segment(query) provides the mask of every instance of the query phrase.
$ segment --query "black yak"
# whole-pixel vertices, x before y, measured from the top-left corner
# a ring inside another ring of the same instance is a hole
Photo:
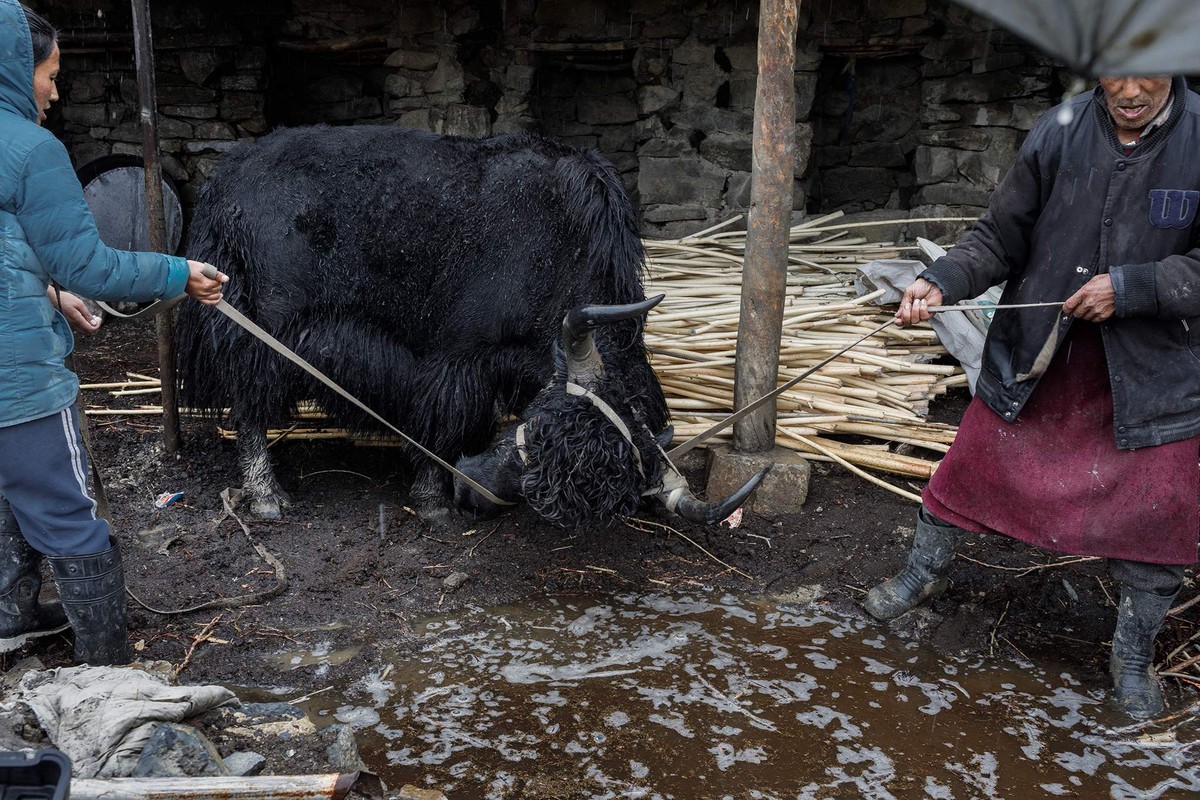
[[[633,512],[643,495],[656,495],[687,517],[710,522],[731,512],[757,481],[720,504],[696,502],[662,454],[656,438],[669,438],[667,406],[643,345],[643,317],[654,301],[645,301],[642,283],[643,252],[631,205],[612,166],[597,153],[525,134],[470,141],[387,126],[317,127],[281,130],[229,152],[201,192],[189,233],[188,256],[216,264],[230,276],[225,299],[305,359],[443,459],[460,462],[476,480],[506,500],[525,499],[545,518],[570,527]],[[253,514],[276,519],[286,503],[267,454],[265,429],[283,423],[298,401],[311,398],[348,428],[377,429],[370,418],[213,310],[189,303],[179,312],[177,345],[181,400],[192,407],[229,410]],[[452,495],[451,474],[413,449],[412,502],[430,523],[446,520]],[[458,502],[478,513],[495,511],[494,505],[460,484]],[[504,415],[522,413],[523,425],[492,443]]]

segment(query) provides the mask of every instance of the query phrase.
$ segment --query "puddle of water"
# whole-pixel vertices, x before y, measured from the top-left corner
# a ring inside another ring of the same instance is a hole
[[[318,644],[310,650],[303,650],[283,652],[271,657],[272,663],[282,670],[288,671],[304,666],[318,665],[317,676],[325,675],[330,665],[338,665],[350,660],[361,650],[361,644],[339,649],[334,649],[333,642],[325,641]]]
[[[1103,706],[1102,687],[1084,684],[1063,669],[987,659],[952,659],[888,635],[884,629],[864,620],[840,617],[819,606],[779,607],[764,600],[729,596],[632,594],[605,598],[549,597],[521,606],[473,608],[413,625],[428,642],[420,656],[401,660],[334,697],[327,693],[306,706],[319,720],[333,717],[357,728],[364,752],[391,787],[411,783],[443,790],[453,799],[518,797],[673,798],[1010,798],[1043,797],[1180,798],[1200,791],[1200,725],[1190,720],[1171,732],[1109,728],[1126,724]]]

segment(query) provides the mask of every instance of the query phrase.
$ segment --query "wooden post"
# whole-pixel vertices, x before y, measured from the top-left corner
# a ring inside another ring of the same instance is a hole
[[[786,286],[788,245],[793,198],[795,135],[794,67],[798,0],[761,0],[757,48],[758,72],[754,117],[752,182],[737,345],[734,398],[736,411],[776,388]],[[733,447],[738,452],[765,452],[775,447],[776,405],[772,400],[734,424]]]
[[[156,103],[155,65],[153,48],[149,0],[131,0],[134,34],[134,41],[143,146],[146,202],[150,249],[162,253],[167,252],[167,243]],[[174,454],[180,450],[180,431],[176,391],[173,330],[173,310],[168,310],[156,316],[159,365],[161,382],[165,452]]]

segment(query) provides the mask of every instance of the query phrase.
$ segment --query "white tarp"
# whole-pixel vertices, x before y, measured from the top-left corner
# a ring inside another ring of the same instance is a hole
[[[973,394],[981,365],[986,333],[994,311],[973,308],[972,310],[939,312],[932,317],[931,324],[941,343],[960,363],[968,378],[969,391]],[[901,259],[874,260],[858,268],[856,276],[856,294],[860,296],[882,288],[887,291],[875,301],[882,305],[898,304],[905,290],[926,267],[922,261]],[[1002,292],[1002,285],[990,289],[982,295],[960,304],[967,305],[997,305]],[[918,237],[917,242],[923,253],[932,261],[945,254],[945,250],[929,240]]]
[[[1200,0],[956,0],[960,4],[1002,25],[1061,61],[1079,75],[1090,77],[1136,75],[1200,74]]]

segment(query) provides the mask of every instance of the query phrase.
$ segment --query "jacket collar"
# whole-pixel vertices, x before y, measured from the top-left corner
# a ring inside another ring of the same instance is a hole
[[[17,0],[0,0],[0,111],[7,112],[26,119],[36,124],[40,120],[33,92],[33,60],[31,38],[25,13]]]

